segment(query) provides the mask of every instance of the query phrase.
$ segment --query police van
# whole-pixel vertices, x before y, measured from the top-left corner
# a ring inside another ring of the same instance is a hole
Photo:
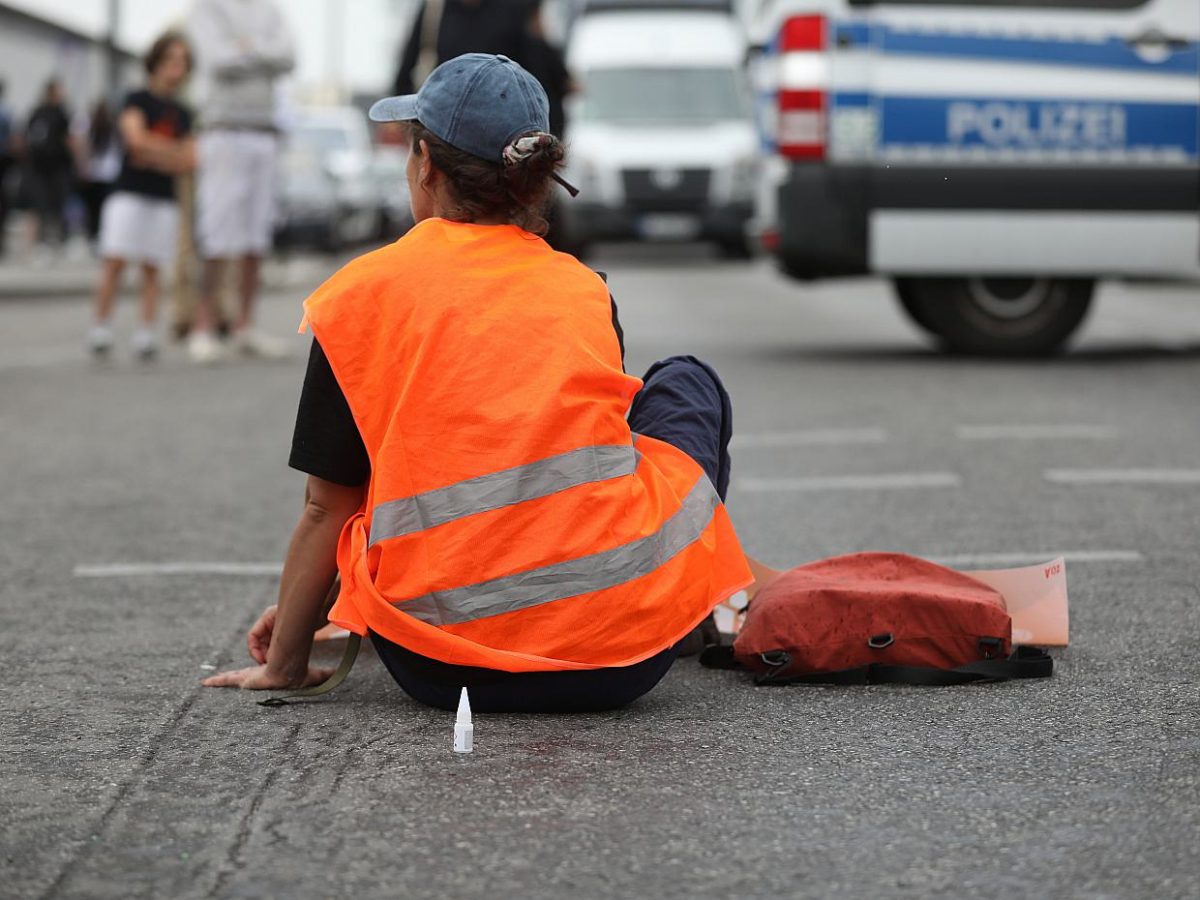
[[[567,175],[580,189],[580,196],[562,207],[571,246],[579,253],[590,243],[611,240],[709,240],[729,257],[749,256],[746,226],[752,215],[761,156],[745,76],[746,40],[728,0],[589,0],[572,26],[567,44],[567,64],[581,88],[568,108],[569,169]]]
[[[804,279],[873,273],[892,278],[899,302],[911,318],[950,348],[975,353],[1026,354],[1050,352],[1061,345],[1085,318],[1097,279],[1108,277],[1200,277],[1200,0],[767,0],[749,13],[758,122],[768,160],[759,186],[755,230],[786,273]]]

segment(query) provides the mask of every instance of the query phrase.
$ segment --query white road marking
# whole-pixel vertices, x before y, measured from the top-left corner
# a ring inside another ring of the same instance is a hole
[[[0,360],[0,371],[15,371],[36,368],[72,369],[78,370],[83,369],[88,360],[82,347],[73,347],[68,350],[64,349],[20,350],[5,349]]]
[[[164,563],[125,563],[78,565],[72,570],[75,578],[112,578],[165,575],[221,575],[278,577],[283,569],[281,563],[232,563],[210,562],[168,562]]]
[[[112,578],[165,575],[225,575],[277,577],[281,573],[282,565],[275,563],[253,563],[176,562],[172,563],[130,563],[79,565],[74,568],[73,575],[78,578]],[[1106,562],[1141,563],[1145,558],[1141,552],[1130,550],[1080,550],[1070,551],[959,554],[955,555],[930,555],[923,558],[950,567],[1005,567],[1037,564],[1061,556],[1071,563]]]
[[[735,486],[739,491],[751,493],[784,492],[810,492],[840,490],[860,491],[960,487],[962,482],[957,474],[949,472],[915,472],[886,474],[783,478],[743,478],[735,480]]]
[[[1068,563],[1111,562],[1139,563],[1144,561],[1144,555],[1138,551],[1126,550],[1094,550],[1090,551],[1050,551],[1038,553],[980,553],[943,556],[934,555],[927,557],[932,561],[951,568],[970,567],[984,568],[989,567],[1012,567],[1037,564],[1047,562],[1059,556],[1064,557]]]
[[[731,448],[814,446],[831,446],[861,444],[877,444],[887,442],[888,433],[882,428],[827,428],[779,432],[771,432],[744,434],[734,434],[730,444]]]
[[[1175,485],[1200,485],[1200,469],[1175,469],[1130,468],[1126,469],[1052,469],[1043,471],[1045,480],[1057,484],[1150,484]]]
[[[1000,440],[1073,440],[1077,439],[1090,440],[1109,440],[1117,438],[1120,433],[1116,427],[1104,425],[1068,424],[980,424],[978,425],[960,425],[955,429],[958,439],[969,441]]]

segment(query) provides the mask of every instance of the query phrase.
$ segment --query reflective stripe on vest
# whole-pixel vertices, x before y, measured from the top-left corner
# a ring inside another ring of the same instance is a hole
[[[462,587],[434,592],[393,604],[401,611],[423,622],[437,626],[458,624],[521,610],[567,598],[612,588],[649,574],[697,541],[704,532],[721,501],[708,477],[701,475],[677,511],[653,534],[602,552]]]
[[[581,485],[633,474],[637,467],[638,455],[632,445],[599,445],[585,447],[520,466],[484,475],[431,491],[382,503],[375,508],[372,514],[369,544],[414,533],[472,515],[497,509],[548,496]]]

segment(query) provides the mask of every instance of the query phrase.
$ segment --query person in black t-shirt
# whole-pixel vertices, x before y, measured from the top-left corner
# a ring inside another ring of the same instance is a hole
[[[112,347],[112,333],[109,323],[122,271],[127,262],[139,262],[142,270],[140,325],[134,336],[134,351],[141,360],[154,357],[157,348],[156,323],[159,292],[159,270],[170,264],[175,255],[179,218],[174,182],[175,175],[194,169],[196,157],[190,113],[174,99],[193,65],[189,46],[178,33],[169,33],[156,40],[144,61],[148,77],[146,88],[129,94],[117,123],[125,152],[114,190],[102,209],[99,245],[104,263],[96,294],[95,320],[87,340],[94,355],[105,356]]]

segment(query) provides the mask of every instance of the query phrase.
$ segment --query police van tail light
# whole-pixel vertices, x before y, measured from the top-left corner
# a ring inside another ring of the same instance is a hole
[[[828,77],[827,36],[827,19],[821,15],[798,15],[785,20],[779,36],[778,81],[777,105],[778,117],[776,140],[779,154],[784,157],[794,159],[819,160],[825,157]]]

